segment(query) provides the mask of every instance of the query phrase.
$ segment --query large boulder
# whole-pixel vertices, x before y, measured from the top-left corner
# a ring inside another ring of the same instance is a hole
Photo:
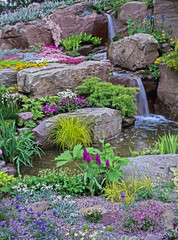
[[[156,17],[158,26],[159,28],[161,27],[162,19],[162,15],[165,15],[164,28],[164,30],[168,33],[169,26],[171,26],[173,31],[173,37],[174,35],[177,39],[178,37],[178,1],[176,0],[153,0],[154,6],[154,16]]]
[[[10,87],[13,85],[11,84],[16,84],[17,82],[17,71],[11,71],[13,70],[9,68],[7,69],[0,69],[0,86],[3,85],[5,85],[6,87]]]
[[[17,78],[18,84],[18,90],[23,93],[27,94],[31,97],[36,98],[52,95],[56,95],[60,91],[64,91],[67,89],[73,90],[82,83],[82,80],[95,76],[100,78],[105,82],[107,78],[111,69],[111,64],[107,61],[86,61],[76,65],[72,65],[57,63],[52,63],[47,66],[39,68],[31,68],[23,70],[18,72]]]
[[[159,108],[160,114],[161,114],[168,118],[173,120],[178,121],[178,80],[177,75],[178,77],[177,71],[173,70],[169,70],[164,64],[160,64],[159,68],[160,72],[160,77],[157,91],[157,95],[159,100],[160,107]]]
[[[74,35],[80,34],[81,32],[83,33],[92,34],[95,36],[101,37],[102,39],[102,43],[106,42],[108,30],[107,25],[108,27],[108,22],[107,17],[100,14],[101,15],[98,14],[94,11],[90,11],[89,8],[88,3],[84,2],[82,3],[74,4],[65,8],[61,9],[58,9],[54,10],[50,17],[51,20],[60,27],[61,31],[61,37],[64,38],[68,37],[73,34]]]
[[[0,49],[2,50],[6,49],[21,48],[26,48],[32,45],[44,43],[44,44],[49,45],[53,44],[53,41],[51,32],[47,25],[41,20],[37,21],[34,21],[26,23],[17,23],[13,26],[7,25],[1,30],[0,37]]]
[[[136,20],[141,20],[143,21],[146,15],[147,7],[147,3],[145,2],[140,2],[132,1],[134,2],[129,2],[122,5],[119,9],[119,19],[122,24],[127,25],[127,21],[128,15],[130,15],[133,22]]]
[[[134,71],[138,69],[142,69],[145,68],[154,63],[158,56],[158,50],[159,46],[157,40],[155,40],[153,36],[152,36],[148,34],[140,33],[132,36],[126,37],[118,41],[114,42],[110,44],[108,52],[108,56],[113,64]]]
[[[112,109],[108,108],[83,108],[85,109],[80,109],[72,113],[60,114],[54,117],[49,118],[40,123],[38,126],[33,129],[33,131],[35,138],[43,143],[43,145],[47,145],[48,146],[52,144],[46,140],[46,137],[50,129],[52,123],[56,118],[60,118],[62,116],[66,116],[66,117],[70,116],[79,117],[90,120],[95,123],[94,126],[94,139],[97,140],[101,138],[102,138],[103,134],[104,131],[106,138],[110,138],[113,137],[121,132],[122,119],[121,116],[120,112],[117,110]]]

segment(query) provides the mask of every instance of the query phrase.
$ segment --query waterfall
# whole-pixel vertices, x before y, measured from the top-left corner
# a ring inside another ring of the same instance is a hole
[[[125,77],[126,79],[130,79],[130,86],[133,87],[138,87],[140,88],[139,92],[135,97],[136,101],[137,109],[138,116],[141,116],[148,117],[149,113],[148,103],[145,90],[142,82],[141,78],[138,77],[134,75],[126,73],[120,73],[113,71],[113,75],[116,76],[121,77]]]
[[[106,13],[108,20],[108,30],[110,41],[112,41],[112,39],[115,35],[115,32],[113,23],[111,15],[107,14]]]
[[[146,94],[141,78],[137,77],[134,79],[136,79],[139,89],[140,87],[139,93],[136,97],[136,102],[138,110],[138,115],[143,116],[147,116],[149,115],[149,111],[147,99]]]

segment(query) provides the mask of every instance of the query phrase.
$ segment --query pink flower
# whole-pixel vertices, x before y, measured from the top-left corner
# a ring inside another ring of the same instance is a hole
[[[110,165],[109,160],[106,160],[105,165],[106,163],[106,167],[107,169]]]

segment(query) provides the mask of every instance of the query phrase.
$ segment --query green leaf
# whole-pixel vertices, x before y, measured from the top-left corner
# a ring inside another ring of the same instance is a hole
[[[119,178],[124,176],[123,171],[119,170],[112,170],[108,172],[108,177],[111,182],[118,182]]]
[[[69,162],[70,161],[65,160],[67,161],[60,161],[56,163],[56,167],[60,167]]]
[[[73,150],[73,157],[74,159],[78,159],[82,158],[83,153],[82,148],[83,147],[82,144],[78,144],[80,145],[76,145]]]
[[[72,156],[69,150],[66,151],[57,157],[53,160],[51,161],[61,161],[59,160],[72,161],[73,160]]]

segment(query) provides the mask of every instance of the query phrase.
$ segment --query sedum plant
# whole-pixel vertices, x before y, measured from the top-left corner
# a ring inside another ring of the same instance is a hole
[[[61,150],[67,149],[72,150],[74,146],[78,144],[82,144],[86,147],[91,145],[92,143],[92,135],[91,122],[86,119],[84,119],[73,117],[68,117],[62,116],[58,119],[55,119],[52,123],[51,129],[50,130],[48,134],[48,139],[52,139],[54,144],[58,146]]]

